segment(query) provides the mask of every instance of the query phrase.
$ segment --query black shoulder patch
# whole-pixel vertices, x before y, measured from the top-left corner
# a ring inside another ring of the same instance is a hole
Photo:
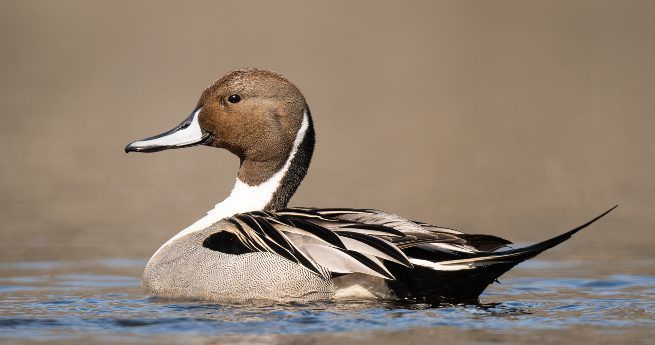
[[[244,245],[242,243],[235,234],[225,231],[221,231],[208,236],[203,242],[203,247],[207,248],[211,250],[234,255],[249,253],[253,251],[248,248]]]

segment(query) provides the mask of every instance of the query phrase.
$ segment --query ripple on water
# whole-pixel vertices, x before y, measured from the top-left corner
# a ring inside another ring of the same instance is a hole
[[[577,326],[595,327],[600,331],[655,327],[655,277],[634,275],[595,276],[588,278],[570,278],[571,266],[566,267],[567,277],[546,278],[540,277],[503,279],[502,284],[496,284],[482,296],[484,304],[473,306],[440,306],[382,301],[360,301],[307,303],[224,305],[213,303],[164,301],[143,298],[139,289],[143,261],[123,259],[76,263],[66,262],[13,263],[0,265],[0,332],[2,337],[32,339],[53,337],[72,332],[79,334],[156,334],[160,335],[297,334],[382,330],[389,331],[426,327],[446,327],[466,330],[475,329],[511,332],[531,330],[566,329]],[[550,277],[558,271],[557,264],[536,262],[535,269],[521,268],[533,275],[548,269]]]

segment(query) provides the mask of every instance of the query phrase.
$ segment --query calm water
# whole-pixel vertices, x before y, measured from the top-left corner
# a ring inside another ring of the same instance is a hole
[[[485,292],[480,306],[433,306],[421,304],[405,305],[389,302],[363,302],[296,304],[226,305],[193,302],[162,301],[144,298],[140,292],[140,273],[146,261],[114,259],[108,260],[73,262],[27,262],[0,264],[0,338],[3,343],[33,343],[58,341],[64,343],[309,343],[366,343],[374,341],[378,344],[402,342],[434,343],[437,338],[443,343],[525,343],[535,341],[554,343],[573,340],[598,343],[653,343],[655,334],[655,277],[630,274],[599,275],[594,273],[594,263],[559,261],[533,261],[525,263]],[[651,265],[653,262],[640,262],[635,265]]]

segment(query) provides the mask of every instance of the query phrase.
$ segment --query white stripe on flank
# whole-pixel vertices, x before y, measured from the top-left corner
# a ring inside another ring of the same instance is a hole
[[[440,271],[455,271],[474,268],[474,265],[462,264],[448,264],[448,265],[442,263],[428,261],[428,260],[417,259],[413,258],[409,258],[409,261],[414,265],[425,267]]]
[[[428,246],[432,246],[446,250],[450,251],[459,252],[471,253],[475,253],[478,251],[473,248],[460,245],[454,245],[446,243],[428,243],[426,245]]]
[[[163,244],[153,256],[154,257],[165,247],[169,245],[174,241],[181,237],[194,232],[202,230],[221,220],[239,213],[261,210],[271,201],[273,195],[280,185],[283,178],[289,169],[292,161],[295,156],[309,126],[308,114],[305,111],[301,126],[295,138],[291,152],[283,167],[269,179],[259,185],[251,186],[243,182],[237,178],[235,185],[228,198],[219,203],[202,218],[180,232]]]

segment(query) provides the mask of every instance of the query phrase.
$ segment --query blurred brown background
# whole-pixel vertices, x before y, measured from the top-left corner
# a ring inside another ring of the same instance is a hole
[[[618,202],[622,205],[613,215],[547,257],[634,263],[654,257],[655,193],[655,38],[655,3],[650,1],[572,1],[256,2],[82,1],[0,1],[0,261],[121,257],[146,259],[171,235],[194,221],[230,193],[238,161],[226,152],[203,147],[148,155],[123,153],[124,144],[169,129],[189,114],[202,90],[218,77],[235,68],[253,66],[274,69],[295,82],[305,94],[316,120],[318,143],[310,173],[294,199],[292,205],[373,207],[467,231],[493,233],[521,242],[539,241],[580,223]]]

